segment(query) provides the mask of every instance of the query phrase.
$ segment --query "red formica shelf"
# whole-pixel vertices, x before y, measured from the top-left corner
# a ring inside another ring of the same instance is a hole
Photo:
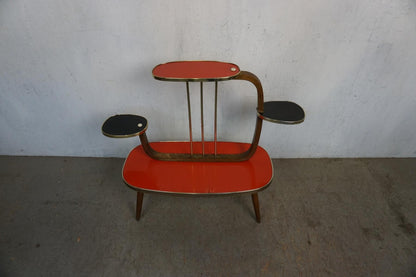
[[[128,156],[123,167],[122,175],[124,180],[127,185],[136,190],[146,192],[159,192],[179,194],[220,194],[253,192],[258,191],[267,187],[273,178],[273,169],[270,157],[264,149],[259,146],[252,158],[247,161],[241,162],[187,162],[161,161],[150,158],[144,151],[141,145],[133,149]],[[163,152],[180,153],[189,153],[189,142],[154,142],[150,144],[155,150]],[[226,142],[217,142],[217,148],[219,153],[239,153],[248,149],[250,144],[246,143]],[[214,142],[205,142],[205,150],[212,153],[214,146]],[[200,153],[202,147],[200,142],[194,142],[193,146],[196,153]]]
[[[230,63],[221,62],[213,61],[178,61],[158,65],[153,69],[152,73],[155,78],[160,80],[175,81],[214,81],[227,80],[232,78],[240,73],[240,69],[237,65]]]

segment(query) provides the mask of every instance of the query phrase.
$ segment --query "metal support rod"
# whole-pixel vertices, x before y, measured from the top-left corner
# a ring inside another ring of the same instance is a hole
[[[203,82],[200,82],[200,93],[201,111],[201,134],[202,150],[202,154],[204,157],[204,119],[203,114],[204,116],[203,109]]]
[[[189,86],[189,82],[186,82],[187,98],[188,110],[189,128],[190,146],[190,151],[191,157],[193,154],[193,147],[192,130],[192,125],[191,112],[190,97]]]
[[[217,152],[217,108],[218,90],[218,81],[215,81],[215,98],[214,119],[214,156],[216,156]]]

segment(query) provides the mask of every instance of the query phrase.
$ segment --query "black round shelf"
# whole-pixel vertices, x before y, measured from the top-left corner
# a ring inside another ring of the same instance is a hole
[[[147,123],[147,119],[141,116],[129,114],[122,114],[120,115],[115,115],[107,119],[104,123],[102,127],[102,133],[108,137],[117,138],[125,138],[139,135],[145,132],[147,128],[148,124]]]
[[[264,103],[264,111],[262,114],[258,113],[258,116],[263,119],[271,122],[285,124],[297,124],[303,122],[305,117],[305,114],[302,108],[297,104],[292,102],[284,101],[270,101]]]

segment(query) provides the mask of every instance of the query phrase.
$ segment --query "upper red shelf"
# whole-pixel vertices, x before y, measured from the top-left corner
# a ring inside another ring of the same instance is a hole
[[[240,69],[237,65],[230,63],[221,62],[213,61],[177,61],[158,65],[153,69],[152,73],[155,78],[160,80],[175,81],[212,81],[227,80],[232,78],[240,73]]]

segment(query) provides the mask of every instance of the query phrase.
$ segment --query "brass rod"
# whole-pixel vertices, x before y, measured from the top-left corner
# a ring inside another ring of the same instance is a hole
[[[214,123],[214,154],[216,157],[217,151],[217,109],[218,91],[218,81],[215,81],[215,100]]]
[[[204,119],[203,114],[204,116],[203,109],[203,82],[200,82],[200,93],[201,111],[201,132],[202,150],[202,154],[204,157]]]
[[[193,152],[193,147],[192,130],[192,125],[191,112],[190,97],[189,86],[189,82],[186,82],[187,96],[188,112],[189,128],[190,146],[190,153],[192,156]]]

